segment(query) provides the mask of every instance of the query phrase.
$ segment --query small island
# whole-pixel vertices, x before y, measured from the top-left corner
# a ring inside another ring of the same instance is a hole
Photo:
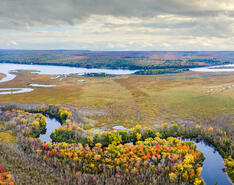
[[[171,73],[181,73],[185,71],[189,71],[189,69],[183,69],[171,68],[167,68],[165,69],[159,69],[145,70],[141,70],[134,73],[134,74],[139,75],[157,75]]]
[[[89,77],[114,77],[115,75],[103,73],[87,73],[82,76]]]

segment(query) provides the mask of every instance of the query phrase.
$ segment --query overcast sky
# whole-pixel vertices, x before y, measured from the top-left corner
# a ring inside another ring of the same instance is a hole
[[[234,0],[0,0],[0,49],[79,49],[102,50],[234,50]]]

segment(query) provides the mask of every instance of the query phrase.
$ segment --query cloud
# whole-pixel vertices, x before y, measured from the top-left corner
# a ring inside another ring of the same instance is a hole
[[[17,46],[18,44],[16,41],[12,40],[10,41],[9,41],[8,45],[11,46]]]
[[[177,0],[101,0],[95,0],[97,1],[89,0],[41,0],[37,1],[27,0],[1,0],[0,5],[0,16],[1,28],[22,28],[26,29],[30,27],[49,25],[62,25],[66,24],[71,25],[79,24],[79,22],[87,19],[93,15],[108,15],[124,17],[136,17],[140,18],[145,17],[149,17],[159,15],[170,14],[183,16],[196,17],[216,16],[222,14],[224,14],[232,16],[234,11],[233,0],[207,0],[199,1]]]
[[[0,0],[0,48],[46,49],[76,49],[113,50],[170,50],[215,50],[234,49],[233,43],[234,27],[234,7],[233,0],[196,0],[192,1],[186,0],[97,0],[40,0],[36,1],[30,0]]]

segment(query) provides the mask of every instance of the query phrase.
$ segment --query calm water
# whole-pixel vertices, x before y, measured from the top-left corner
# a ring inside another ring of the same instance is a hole
[[[0,95],[14,94],[18,94],[23,93],[31,92],[35,89],[29,88],[0,88]]]
[[[11,80],[15,78],[15,74],[10,74],[10,71],[21,70],[36,70],[40,72],[35,72],[33,73],[42,74],[55,75],[59,75],[64,74],[62,75],[75,74],[83,75],[86,73],[103,73],[115,75],[133,74],[136,71],[130,70],[122,70],[100,69],[94,69],[80,68],[61,66],[34,65],[10,64],[0,64],[0,73],[6,74],[6,77],[0,80],[0,82],[5,82]],[[225,167],[223,163],[223,159],[219,153],[211,146],[202,141],[194,143],[197,145],[197,149],[202,152],[206,159],[203,163],[203,170],[201,174],[205,181],[207,185],[212,185],[216,183],[216,182],[220,185],[233,185],[229,180],[227,174],[223,170]],[[45,142],[51,142],[50,134],[57,128],[58,128],[62,125],[54,118],[50,118],[48,115],[46,118],[47,121],[45,134],[40,134],[40,139]],[[234,68],[223,68],[219,69],[216,67],[221,67],[223,66],[215,66],[211,67],[194,68],[190,71],[205,72],[229,72],[234,71]],[[0,94],[15,94],[34,91],[30,88],[0,88]],[[114,129],[128,129],[122,126],[115,126]],[[230,65],[225,65],[224,67],[234,67],[234,64]]]
[[[209,67],[205,67],[191,68],[190,71],[201,72],[234,72],[234,64],[230,64],[228,65],[222,65]]]
[[[29,86],[34,87],[56,87],[56,85],[50,85],[36,84],[29,84]]]
[[[194,142],[197,146],[197,149],[201,152],[202,152],[205,158],[205,159],[203,162],[203,169],[201,175],[207,185],[214,185],[217,181],[218,185],[232,185],[227,175],[223,170],[225,167],[222,156],[219,153],[214,147],[208,144],[202,140],[197,142],[193,140],[189,139],[181,139],[181,141],[190,141]],[[113,129],[126,130],[130,130],[123,126],[114,126]]]
[[[54,118],[52,118],[48,116],[46,116],[46,131],[43,135],[42,133],[39,138],[44,142],[52,142],[52,138],[51,140],[50,136],[53,131],[61,126],[60,122],[58,121]]]
[[[0,80],[0,82],[4,82],[9,81],[15,78],[17,76],[16,75],[9,73],[19,70],[33,70],[32,74],[33,73],[39,74],[56,75],[65,75],[74,74],[83,75],[87,73],[103,73],[115,75],[123,75],[132,74],[137,71],[136,70],[132,70],[112,69],[99,69],[95,68],[91,69],[85,68],[81,68],[65,66],[61,66],[41,65],[32,65],[18,64],[0,63],[0,73],[2,73],[6,75],[7,76]],[[193,68],[189,69],[192,71],[201,72],[233,72],[234,70],[234,64],[231,64],[227,65],[219,66],[205,67]],[[226,67],[226,68],[222,68],[222,67]]]
[[[190,139],[181,139],[181,141],[190,141],[194,142],[197,146],[197,149],[201,152],[202,152],[205,158],[203,162],[203,169],[201,175],[207,185],[213,185],[218,182],[218,185],[232,185],[232,184],[229,180],[227,175],[223,170],[225,167],[222,156],[219,153],[214,147],[206,143],[202,140],[198,142]],[[61,126],[60,122],[55,119],[56,118],[50,118],[48,115],[46,118],[47,123],[46,126],[46,130],[45,134],[40,134],[40,139],[44,142],[52,142],[50,136],[53,131]],[[121,126],[114,126],[113,129],[130,130],[125,127]]]
[[[0,66],[0,73],[2,73],[6,75],[6,77],[0,80],[0,82],[5,82],[11,80],[15,78],[15,75],[10,73],[11,71],[24,70],[35,70],[39,72],[32,72],[38,74],[57,75],[63,75],[74,74],[83,75],[87,73],[103,73],[115,75],[119,75],[132,74],[136,71],[132,70],[110,69],[100,69],[92,68],[94,69],[83,68],[71,67],[65,66],[61,66],[41,65],[31,65],[17,64],[1,63]]]
[[[202,141],[197,142],[193,140],[188,139],[184,139],[181,141],[190,141],[194,142],[197,146],[197,149],[201,152],[202,152],[205,158],[204,162],[203,163],[203,169],[201,175],[207,185],[214,185],[217,181],[218,185],[232,185],[232,184],[229,180],[227,175],[223,170],[225,167],[222,156],[220,155],[218,151],[216,151],[214,147],[205,143],[206,142]]]
[[[129,129],[123,126],[113,126],[112,128],[116,130],[126,130],[130,131],[132,129]]]

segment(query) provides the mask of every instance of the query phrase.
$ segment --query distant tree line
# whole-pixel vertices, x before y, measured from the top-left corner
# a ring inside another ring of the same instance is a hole
[[[189,71],[189,69],[181,69],[171,68],[167,68],[165,69],[149,70],[143,70],[135,72],[134,74],[139,75],[157,75],[161,74],[174,73],[180,73],[185,71]]]

